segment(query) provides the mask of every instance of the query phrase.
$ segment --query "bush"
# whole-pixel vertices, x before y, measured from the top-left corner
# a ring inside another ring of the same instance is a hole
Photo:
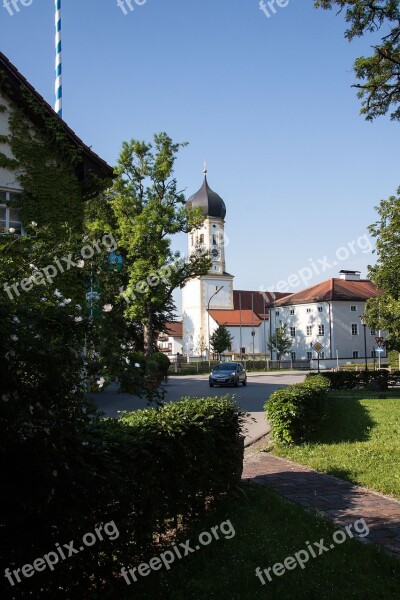
[[[322,377],[329,382],[330,389],[335,390],[345,390],[368,388],[372,389],[387,390],[389,377],[389,372],[385,370],[379,370],[375,371],[350,371],[324,372],[318,375],[315,373],[310,373],[305,380],[309,381],[316,377]]]
[[[310,432],[317,429],[325,415],[327,392],[329,388],[329,384],[324,377],[313,377],[302,383],[292,385],[273,393],[265,405],[267,417],[271,427],[274,440],[283,444],[298,444],[304,441]]]
[[[169,534],[182,521],[201,513],[211,499],[217,499],[240,482],[243,462],[242,412],[233,402],[225,398],[186,399],[157,410],[149,409],[124,415],[122,420],[111,419],[94,422],[88,432],[71,438],[61,436],[42,440],[37,438],[14,443],[3,471],[6,484],[0,493],[1,568],[18,568],[55,549],[55,545],[75,540],[77,546],[85,533],[94,532],[97,524],[113,521],[121,534],[114,540],[107,539],[56,565],[54,571],[46,570],[8,590],[17,598],[103,598],[102,589],[107,588],[104,597],[121,597],[112,588],[122,565],[138,564],[144,555],[157,553],[154,547],[155,534]]]

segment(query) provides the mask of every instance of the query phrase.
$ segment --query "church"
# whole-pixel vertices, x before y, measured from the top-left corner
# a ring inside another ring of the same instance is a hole
[[[207,274],[189,281],[182,291],[181,350],[186,359],[212,356],[210,349],[210,338],[219,325],[225,325],[233,339],[228,355],[241,359],[253,357],[290,360],[292,364],[315,366],[318,358],[321,362],[321,368],[331,368],[348,363],[378,362],[387,355],[384,346],[385,332],[376,332],[366,327],[363,317],[366,301],[384,293],[367,279],[362,279],[358,271],[341,270],[338,277],[332,278],[295,293],[234,290],[234,275],[226,270],[225,220],[227,212],[224,200],[209,187],[206,168],[202,187],[188,199],[188,207],[201,209],[204,215],[204,221],[201,228],[188,234],[189,255],[200,243],[209,251],[213,264]],[[293,345],[286,355],[281,357],[275,348],[270,352],[269,339],[281,325],[285,326]],[[163,351],[177,343],[176,336],[171,338]]]
[[[226,271],[225,240],[225,228],[226,206],[222,198],[208,186],[207,172],[205,168],[203,185],[188,201],[187,205],[191,208],[200,208],[205,217],[202,227],[189,235],[189,254],[191,254],[200,243],[208,250],[212,259],[211,269],[206,275],[189,281],[183,290],[182,297],[183,353],[187,355],[208,355],[210,338],[219,325],[225,325],[232,337],[231,353],[238,355],[268,355],[268,339],[271,334],[270,327],[269,308],[273,302],[288,294],[254,291],[234,291],[234,276]]]

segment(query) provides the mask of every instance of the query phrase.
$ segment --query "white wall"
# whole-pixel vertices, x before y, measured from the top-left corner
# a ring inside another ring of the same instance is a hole
[[[287,324],[289,334],[291,326],[296,328],[296,334],[293,340],[292,351],[296,352],[296,359],[307,359],[307,351],[311,351],[310,343],[320,342],[323,346],[324,358],[331,358],[336,359],[336,350],[339,354],[339,359],[345,359],[347,362],[353,358],[353,351],[358,351],[360,359],[364,357],[364,331],[359,317],[364,313],[365,302],[349,301],[335,301],[329,302],[302,304],[292,306],[278,307],[272,310],[272,317],[273,331],[280,326],[280,322]],[[371,358],[372,350],[375,344],[375,334],[371,336],[371,330],[367,326],[366,330],[367,350],[367,356]],[[358,324],[358,335],[352,335],[351,324]],[[324,335],[318,335],[318,325],[324,325]],[[307,335],[307,325],[312,326],[312,335]],[[351,306],[356,306],[356,311],[351,311]],[[290,310],[294,310],[294,315],[290,314]],[[322,313],[317,309],[322,307]],[[274,315],[277,310],[280,315]],[[312,358],[316,357],[315,351]],[[386,356],[383,352],[381,357]]]
[[[0,188],[10,190],[20,191],[21,187],[16,178],[15,172],[0,167]],[[0,93],[0,105],[4,105],[7,107],[5,111],[0,113],[0,135],[10,135],[9,123],[9,119],[11,112],[12,104],[4,95]],[[9,145],[10,144],[0,143],[0,151],[9,158],[14,158]]]

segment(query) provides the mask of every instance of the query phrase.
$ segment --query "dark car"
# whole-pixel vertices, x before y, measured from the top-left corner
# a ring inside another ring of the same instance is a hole
[[[247,377],[246,372],[243,366],[240,362],[219,363],[212,371],[209,377],[209,386],[214,388],[214,385],[226,385],[230,384],[237,387],[240,382],[246,387],[247,381]]]

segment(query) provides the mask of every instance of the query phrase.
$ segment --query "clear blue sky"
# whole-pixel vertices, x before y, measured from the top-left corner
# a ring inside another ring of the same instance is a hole
[[[175,171],[180,185],[190,195],[201,186],[203,158],[207,158],[210,186],[224,198],[227,206],[226,230],[231,242],[227,250],[227,270],[235,275],[235,289],[257,289],[269,286],[310,264],[309,259],[334,258],[337,248],[357,239],[376,218],[373,206],[393,193],[400,184],[398,169],[398,124],[383,118],[370,125],[360,116],[351,64],[358,55],[368,53],[373,37],[349,44],[343,37],[345,21],[331,12],[315,11],[312,0],[292,0],[268,19],[259,8],[258,0],[149,0],[125,15],[114,0],[63,0],[64,118],[83,140],[111,164],[115,164],[122,140],[132,137],[149,140],[155,132],[166,131],[176,141],[188,141],[191,145],[182,151]],[[0,48],[50,103],[54,101],[54,4],[52,0],[36,0],[11,17],[0,1]],[[334,276],[339,268],[361,269],[365,276],[365,267],[374,258],[359,251],[337,267],[313,277],[312,283]],[[182,237],[173,241],[176,248],[186,251],[186,240]]]

